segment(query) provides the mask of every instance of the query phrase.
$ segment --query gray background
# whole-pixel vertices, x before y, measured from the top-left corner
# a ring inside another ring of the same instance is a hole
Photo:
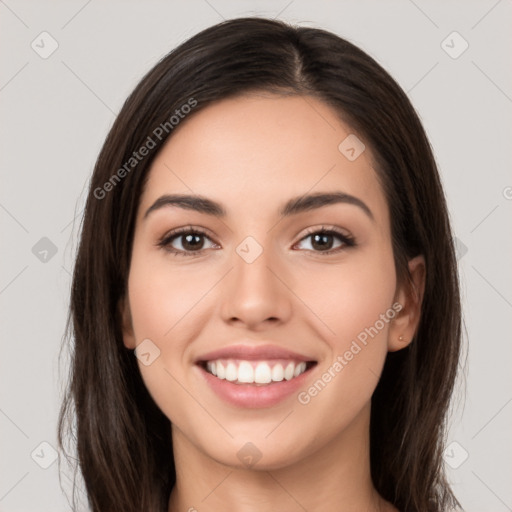
[[[440,167],[457,239],[467,333],[465,379],[461,373],[445,458],[451,482],[466,511],[512,511],[512,445],[511,441],[512,407],[510,322],[512,303],[512,247],[509,222],[512,205],[512,187],[510,142],[512,129],[511,0],[429,2],[425,0],[310,2],[299,0],[266,1],[196,0],[188,2],[136,1],[32,1],[0,0],[0,49],[1,167],[0,212],[1,232],[0,305],[2,310],[0,372],[0,512],[61,511],[70,510],[59,486],[58,467],[52,447],[56,447],[56,422],[63,386],[64,364],[59,367],[58,354],[65,323],[74,250],[87,184],[97,153],[122,103],[144,73],[174,46],[206,27],[232,17],[257,14],[328,29],[356,43],[379,61],[408,93],[424,122]],[[59,46],[53,54],[46,56],[54,39]],[[64,474],[63,486],[70,488]]]

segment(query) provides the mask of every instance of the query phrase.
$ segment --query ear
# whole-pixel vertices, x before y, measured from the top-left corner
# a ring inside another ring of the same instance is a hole
[[[129,303],[128,299],[124,296],[119,302],[119,308],[121,320],[122,328],[123,342],[126,348],[129,349],[134,350],[136,346],[135,338],[132,321]]]
[[[411,342],[415,334],[420,321],[421,309],[425,287],[426,268],[424,257],[421,255],[410,260],[408,264],[409,270],[411,277],[411,282],[405,282],[401,284],[397,290],[395,297],[395,303],[398,303],[401,307],[397,314],[390,324],[388,343],[388,351],[393,352],[407,347]]]

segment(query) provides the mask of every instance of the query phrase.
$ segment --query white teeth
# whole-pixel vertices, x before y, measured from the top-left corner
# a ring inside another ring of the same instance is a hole
[[[214,375],[217,375],[216,364],[215,362],[208,361],[207,366],[208,371]]]
[[[298,377],[302,372],[303,374],[306,368],[306,363],[304,362],[302,362],[296,366],[294,372],[294,377]]]
[[[238,374],[236,365],[232,362],[229,362],[226,368],[225,374],[226,380],[231,381],[236,381],[238,377]]]
[[[220,379],[225,379],[225,369],[223,364],[220,361],[216,363],[217,377]]]
[[[260,362],[256,367],[254,377],[254,382],[260,384],[264,384],[268,383],[272,381],[270,366],[264,362]]]
[[[286,380],[290,380],[293,378],[294,374],[295,365],[293,363],[289,363],[284,371],[284,377]]]
[[[220,379],[225,379],[231,382],[250,384],[254,383],[261,385],[268,384],[272,382],[282,382],[284,379],[288,381],[300,375],[306,371],[306,362],[302,362],[298,363],[292,362],[287,363],[285,369],[283,364],[276,362],[274,364],[264,361],[250,361],[219,360],[215,361],[208,361],[206,364],[206,370]]]
[[[279,382],[283,380],[284,378],[284,370],[282,365],[280,364],[276,364],[272,369],[272,373],[271,378],[272,376],[272,381]]]
[[[254,383],[254,370],[251,364],[247,361],[243,361],[239,364],[238,371],[238,381],[244,383]]]

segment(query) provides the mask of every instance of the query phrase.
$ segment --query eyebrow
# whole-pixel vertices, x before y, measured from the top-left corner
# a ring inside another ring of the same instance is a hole
[[[341,203],[353,205],[359,207],[371,220],[375,220],[373,214],[370,209],[361,199],[343,192],[330,192],[328,193],[317,193],[299,196],[288,200],[278,213],[282,216],[286,217],[330,205]],[[143,219],[146,219],[150,213],[155,211],[164,207],[173,206],[202,213],[220,218],[226,217],[226,211],[223,206],[219,203],[206,197],[198,195],[176,194],[167,194],[158,198],[148,209],[145,213]]]

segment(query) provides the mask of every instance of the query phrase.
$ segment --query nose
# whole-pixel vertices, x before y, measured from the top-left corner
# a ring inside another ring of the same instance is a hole
[[[239,324],[256,331],[264,329],[271,325],[275,326],[287,322],[291,316],[293,292],[288,287],[286,274],[276,260],[272,258],[270,250],[263,250],[262,254],[254,261],[250,263],[246,261],[236,253],[233,256],[233,270],[229,273],[223,295],[221,312],[224,321],[233,325]]]

